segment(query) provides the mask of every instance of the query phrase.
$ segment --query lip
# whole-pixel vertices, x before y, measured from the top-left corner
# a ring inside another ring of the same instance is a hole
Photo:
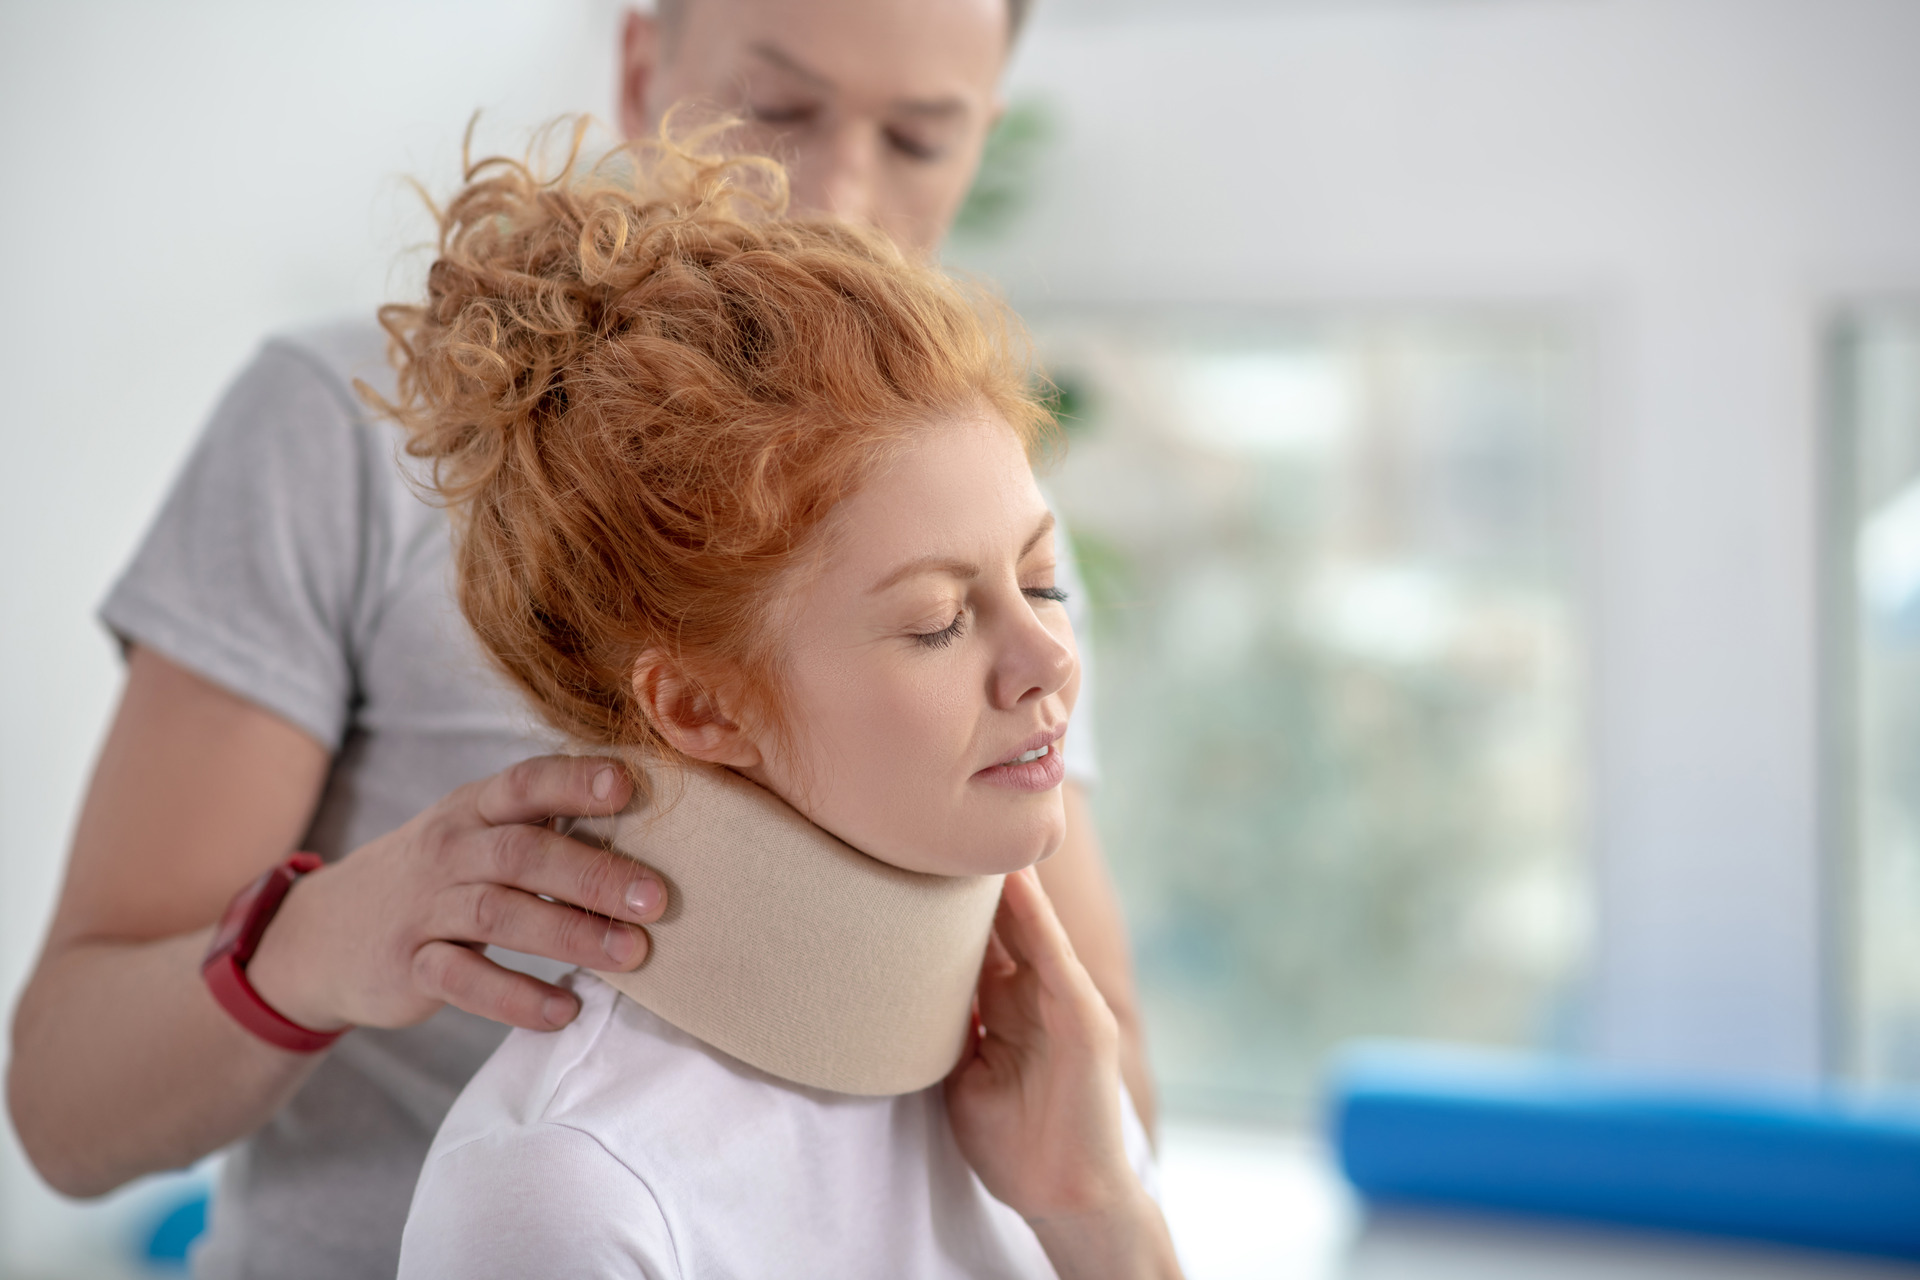
[[[973,774],[975,780],[1016,790],[1036,792],[1050,790],[1064,780],[1064,759],[1059,745],[1066,732],[1065,725],[1041,731],[1008,751],[1006,758],[1014,758],[1044,746],[1051,748],[1045,756],[1030,762],[992,765]]]

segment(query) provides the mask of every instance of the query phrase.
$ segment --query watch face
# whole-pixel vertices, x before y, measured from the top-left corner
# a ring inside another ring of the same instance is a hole
[[[243,889],[231,902],[221,919],[208,951],[209,958],[232,952],[243,942],[262,892],[274,872],[270,871]]]

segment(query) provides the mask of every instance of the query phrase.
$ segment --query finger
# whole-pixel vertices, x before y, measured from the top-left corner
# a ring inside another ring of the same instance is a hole
[[[1012,883],[1019,873],[1015,872],[1004,877],[1001,897],[997,903],[990,936],[990,947],[1012,967],[1016,968],[1025,963],[1025,955],[1020,951],[1019,940],[1015,935],[1019,924],[1013,917],[1009,894],[1018,891],[1012,888]]]
[[[950,1083],[967,1073],[981,1053],[981,1042],[984,1032],[979,1012],[976,1008],[970,1011],[968,1031],[958,1059],[948,1074],[947,1079]]]
[[[988,953],[976,991],[976,1015],[978,1024],[986,1030],[989,1039],[1010,1044],[1024,1044],[1030,1042],[1041,1026],[1039,977],[1031,966],[1017,962],[1009,952],[1002,934],[1003,925],[1012,927],[1002,915],[997,918],[994,930],[990,935]]]
[[[1085,970],[1076,959],[1070,941],[1039,881],[1037,874],[1030,868],[1007,875],[995,930],[1013,959],[1032,968],[1043,986],[1061,992],[1077,990]]]
[[[483,857],[471,868],[470,878],[512,886],[528,893],[553,898],[590,912],[638,923],[651,923],[664,912],[668,890],[657,874],[617,852],[592,846],[537,826],[509,825],[490,828],[478,835],[484,846]]]
[[[1037,979],[1031,970],[1020,969],[1007,978],[984,978],[977,992],[977,1020],[991,1038],[1012,1043],[1028,1043],[1043,1025],[1038,1005]]]
[[[997,1014],[1013,996],[1013,989],[1021,980],[1023,971],[1008,953],[997,927],[990,933],[976,990],[975,1003],[976,1022],[990,1011]]]
[[[431,997],[491,1020],[531,1030],[553,1030],[565,1025],[578,1014],[579,1000],[563,989],[494,964],[470,948],[444,941],[434,941],[421,946],[413,956],[413,976],[416,988]]]
[[[1008,876],[1002,901],[1005,913],[995,925],[1022,964],[1025,982],[1008,984],[1004,1010],[989,1013],[988,986],[982,985],[982,1012],[991,1033],[1016,1049],[1025,1044],[1047,1043],[1073,1057],[1090,1053],[1096,1061],[1109,1060],[1117,1051],[1117,1024],[1086,969],[1075,956],[1069,940],[1035,873],[1030,869]],[[1107,1063],[1117,1070],[1117,1060]]]
[[[625,807],[632,795],[632,781],[621,762],[609,758],[548,756],[523,761],[476,784],[473,799],[479,819],[489,825],[541,822],[555,816],[600,816],[614,813]]]
[[[436,897],[434,915],[427,925],[435,937],[453,942],[492,945],[593,969],[623,971],[636,967],[648,954],[649,942],[645,930],[498,884],[486,883],[456,886]]]
[[[1012,975],[1019,968],[1001,938],[999,929],[995,927],[990,933],[983,962],[983,974],[998,978],[1004,978]]]
[[[1018,907],[1031,896],[1031,888],[1023,872],[1017,871],[1007,875],[1003,881],[1002,895],[997,905],[991,937],[1015,965],[1030,968],[1033,962],[1028,950],[1031,943],[1032,927],[1023,920],[1031,918],[1032,912],[1030,902],[1024,918]]]

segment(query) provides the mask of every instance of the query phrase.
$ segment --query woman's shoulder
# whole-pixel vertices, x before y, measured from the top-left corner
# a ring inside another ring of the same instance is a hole
[[[684,1270],[667,1220],[649,1187],[590,1134],[565,1125],[541,1122],[493,1127],[444,1146],[437,1143],[421,1172],[403,1232],[398,1271],[401,1280],[499,1280],[551,1273],[557,1259],[564,1259],[567,1273],[652,1280],[681,1276]]]
[[[653,1038],[621,1016],[621,999],[612,989],[589,974],[578,971],[559,980],[580,998],[580,1013],[565,1027],[548,1033],[517,1029],[509,1033],[464,1089],[443,1123],[434,1145],[436,1151],[507,1129],[549,1123],[580,1125],[597,1109],[625,1091],[616,1062],[634,1066],[657,1055]]]
[[[705,1145],[712,1135],[712,1121],[723,1116],[736,1123],[773,1110],[805,1109],[836,1096],[785,1086],[674,1027],[587,972],[575,972],[562,981],[581,999],[580,1012],[568,1026],[553,1032],[512,1031],[461,1093],[434,1143],[435,1154],[460,1144],[538,1126],[558,1126],[590,1135],[614,1155],[638,1168],[664,1148],[671,1148],[678,1129]]]
[[[568,979],[582,1000],[581,1013],[566,1027],[551,1033],[512,1032],[464,1089],[434,1140],[415,1190],[404,1233],[399,1274],[408,1280],[430,1277],[503,1277],[542,1274],[559,1255],[588,1273],[612,1276],[664,1276],[680,1274],[670,1230],[646,1181],[596,1130],[595,1104],[612,1102],[618,1092],[601,1064],[647,1057],[649,1047],[631,1037],[618,1018],[618,1001],[609,988],[584,974]]]

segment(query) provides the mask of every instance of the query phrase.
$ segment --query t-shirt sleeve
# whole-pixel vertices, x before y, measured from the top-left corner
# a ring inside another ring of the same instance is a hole
[[[567,1126],[541,1123],[486,1135],[431,1156],[421,1174],[403,1234],[398,1280],[519,1280],[531,1276],[574,1276],[629,1280],[678,1280],[682,1273],[666,1221],[648,1186],[588,1133]]]
[[[1066,760],[1066,776],[1086,787],[1095,784],[1099,779],[1094,724],[1094,661],[1091,612],[1084,582],[1080,574],[1070,538],[1062,521],[1056,536],[1056,584],[1067,593],[1066,607],[1076,640],[1081,666],[1081,684],[1071,723]],[[1058,508],[1047,494],[1048,503],[1058,516]]]
[[[101,606],[101,619],[125,644],[146,646],[285,719],[337,751],[356,700],[354,637],[368,578],[376,467],[394,468],[390,447],[383,453],[345,381],[292,342],[268,343],[225,394],[133,560]]]

